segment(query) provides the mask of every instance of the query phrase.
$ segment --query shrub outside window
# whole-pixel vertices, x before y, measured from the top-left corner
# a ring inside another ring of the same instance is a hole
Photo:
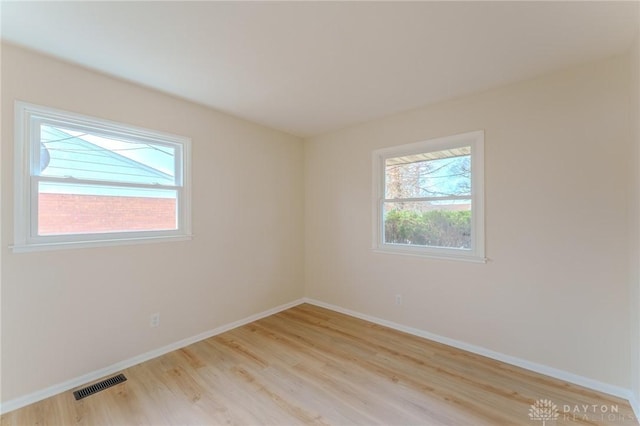
[[[15,238],[14,251],[23,251],[185,239],[190,237],[190,206],[189,173],[190,139],[21,102],[16,102]]]
[[[452,259],[484,262],[484,228],[483,155],[484,131],[467,133],[374,151],[373,155],[374,179],[374,249],[385,252],[410,254]]]

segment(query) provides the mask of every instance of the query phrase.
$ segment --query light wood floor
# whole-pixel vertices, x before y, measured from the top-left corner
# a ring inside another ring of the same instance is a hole
[[[348,424],[371,425],[452,425],[519,424],[533,426],[543,425],[542,421],[529,419],[529,408],[539,399],[551,399],[559,408],[558,420],[546,421],[546,426],[592,424],[637,425],[631,408],[625,401],[479,356],[317,307],[305,304],[189,346],[125,370],[128,381],[76,402],[70,391],[2,416],[1,425],[98,425],[105,424],[192,425],[237,424],[241,425]],[[570,414],[563,413],[565,406],[590,405],[589,410]],[[603,405],[608,411],[617,406],[618,413],[601,414]]]

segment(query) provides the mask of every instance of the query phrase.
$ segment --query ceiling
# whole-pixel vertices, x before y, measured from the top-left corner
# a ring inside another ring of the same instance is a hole
[[[540,75],[550,71],[628,51],[640,25],[640,2],[272,2],[1,2],[1,39],[39,51],[302,137],[314,136],[387,115]]]

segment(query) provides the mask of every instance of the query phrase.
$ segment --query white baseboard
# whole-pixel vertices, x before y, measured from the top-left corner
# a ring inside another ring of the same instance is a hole
[[[125,360],[119,362],[109,366],[49,387],[18,398],[10,400],[0,405],[0,414],[6,413],[66,391],[115,373],[138,364],[219,334],[274,314],[298,305],[304,303],[304,299],[299,299],[250,316],[182,340]]]
[[[335,305],[304,297],[304,302],[391,328],[400,331],[470,352],[542,374],[604,393],[628,400],[634,409],[636,416],[640,419],[638,408],[631,400],[633,396],[631,390],[605,383],[562,370],[497,352],[492,350],[435,334],[368,315]]]

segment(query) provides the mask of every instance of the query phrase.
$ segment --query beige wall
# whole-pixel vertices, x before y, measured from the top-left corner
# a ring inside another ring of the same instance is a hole
[[[627,389],[631,388],[630,367],[629,245],[627,197],[631,186],[628,161],[631,151],[628,108],[629,62],[628,55],[560,72],[549,76],[374,121],[310,140],[305,144],[305,242],[306,248],[305,295],[321,301],[562,370]],[[485,129],[486,252],[489,263],[478,264],[374,253],[371,249],[372,150],[480,129]],[[402,307],[394,304],[396,293],[404,294]]]
[[[630,273],[631,277],[631,311],[632,379],[632,388],[636,404],[640,404],[640,33],[630,51],[631,63],[630,116],[632,121],[631,130],[634,152],[630,157],[632,161],[632,180],[635,184],[631,193],[630,225],[631,245]]]
[[[217,112],[11,46],[2,45],[2,315],[2,401],[6,401],[50,386],[293,300],[302,296],[303,146],[301,140]],[[193,138],[193,241],[17,254],[7,249],[12,240],[13,227],[13,104],[16,99],[181,135]],[[149,314],[161,312],[161,327],[149,328]]]

